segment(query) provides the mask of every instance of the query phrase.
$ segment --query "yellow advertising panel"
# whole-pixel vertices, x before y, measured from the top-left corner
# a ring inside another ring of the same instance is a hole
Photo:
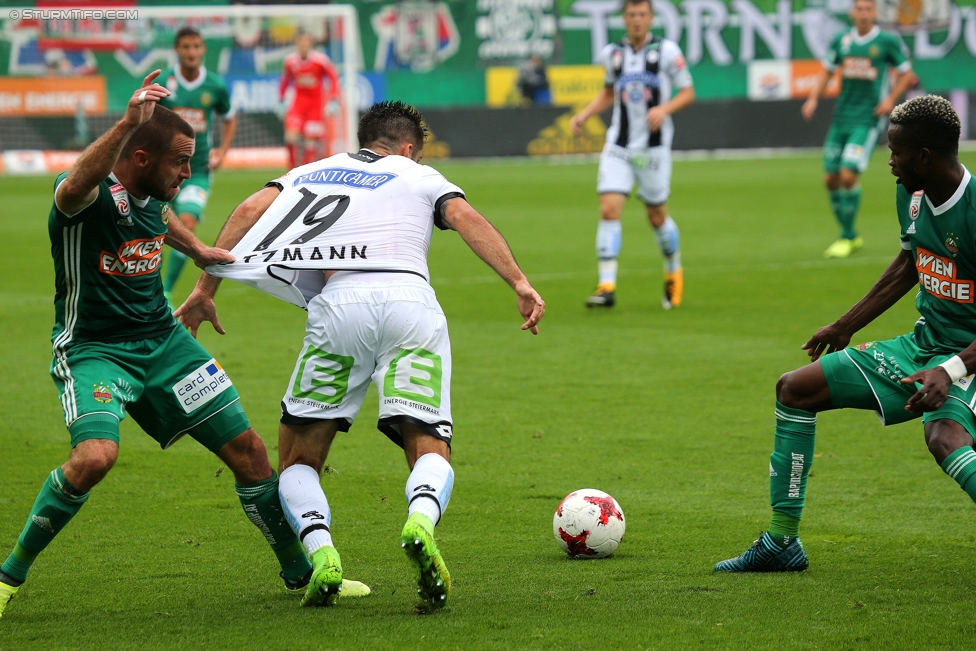
[[[601,66],[591,65],[548,66],[547,73],[553,105],[560,106],[576,106],[588,103],[604,87],[604,70]],[[516,67],[489,67],[486,72],[486,103],[488,107],[519,106],[524,102],[517,85],[518,71]]]

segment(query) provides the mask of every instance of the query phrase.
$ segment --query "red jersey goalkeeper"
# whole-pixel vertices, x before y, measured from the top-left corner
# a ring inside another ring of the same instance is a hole
[[[294,98],[284,117],[285,139],[289,154],[290,167],[295,168],[299,163],[299,142],[303,141],[303,155],[300,164],[306,164],[327,156],[327,130],[325,116],[327,107],[339,96],[339,82],[335,67],[327,55],[312,49],[313,41],[309,34],[301,33],[296,40],[297,51],[289,55],[284,61],[279,94],[280,100],[284,101],[288,87],[294,84],[295,90]]]

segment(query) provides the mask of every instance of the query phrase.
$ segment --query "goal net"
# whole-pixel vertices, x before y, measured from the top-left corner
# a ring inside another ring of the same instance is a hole
[[[78,7],[64,6],[6,8],[0,15],[0,151],[80,149],[103,132],[121,115],[131,94],[149,71],[177,64],[173,43],[176,30],[187,24],[201,32],[207,48],[203,65],[224,77],[239,119],[232,159],[283,156],[283,124],[278,99],[283,61],[294,50],[298,32],[311,34],[315,49],[330,57],[339,75],[338,103],[330,105],[325,116],[328,152],[355,151],[358,115],[363,103],[371,102],[370,86],[360,75],[362,59],[357,11],[351,5],[243,5]],[[213,129],[215,145],[219,143],[219,119]]]

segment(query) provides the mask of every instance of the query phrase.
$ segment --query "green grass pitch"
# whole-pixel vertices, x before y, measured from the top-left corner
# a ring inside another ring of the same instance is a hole
[[[800,344],[861,297],[899,250],[892,180],[880,150],[864,179],[863,250],[847,261],[823,261],[820,254],[836,235],[816,156],[762,160],[686,161],[675,164],[671,211],[681,228],[686,279],[685,304],[669,313],[660,310],[661,261],[638,203],[626,207],[617,308],[587,312],[582,302],[595,285],[595,165],[534,162],[435,163],[507,237],[518,259],[549,305],[538,338],[520,331],[513,293],[451,233],[435,232],[430,259],[433,282],[449,320],[453,344],[456,490],[437,537],[455,581],[448,609],[427,616],[415,614],[415,580],[397,542],[405,515],[403,454],[375,429],[376,393],[372,391],[352,431],[336,440],[324,480],[346,576],[370,583],[374,595],[330,609],[305,610],[282,589],[274,559],[259,532],[245,519],[222,463],[188,438],[163,452],[130,421],[124,422],[119,463],[68,528],[38,559],[25,586],[0,621],[0,649],[399,649],[972,648],[976,595],[976,508],[929,457],[918,422],[884,429],[870,412],[835,412],[822,415],[802,534],[812,566],[801,575],[745,576],[713,575],[712,564],[744,550],[768,522],[768,460],[773,434],[773,388],[778,375],[805,363]],[[2,555],[13,545],[44,476],[67,457],[68,442],[49,369],[53,283],[46,220],[51,200],[51,178],[4,178],[0,234],[6,252],[0,259],[0,423],[0,548]],[[225,283],[218,298],[225,338],[206,327],[200,339],[229,371],[275,462],[278,405],[303,336],[304,312],[243,286]],[[571,561],[560,553],[550,533],[553,511],[563,495],[585,486],[603,489],[617,498],[628,517],[627,535],[615,556],[605,561]],[[220,172],[201,236],[212,242],[224,216],[270,174]],[[916,317],[908,298],[855,338],[883,339],[909,331]],[[195,274],[188,270],[178,293],[187,294]]]

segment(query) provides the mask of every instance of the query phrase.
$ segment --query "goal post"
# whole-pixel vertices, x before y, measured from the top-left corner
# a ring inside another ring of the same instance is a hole
[[[0,20],[0,38],[8,42],[11,50],[6,75],[25,78],[61,75],[78,78],[95,75],[104,77],[104,114],[120,114],[124,108],[122,102],[150,71],[177,63],[172,41],[177,30],[186,24],[199,30],[208,48],[205,65],[227,79],[232,101],[239,113],[237,146],[281,146],[281,120],[274,115],[283,60],[294,48],[295,35],[301,31],[312,35],[315,49],[325,52],[334,61],[340,80],[338,113],[325,118],[330,127],[329,144],[332,151],[355,151],[360,101],[369,101],[369,94],[361,92],[363,59],[357,11],[353,5],[327,4],[323,5],[194,5],[162,6],[6,7]],[[52,64],[68,68],[67,72],[52,68]]]

